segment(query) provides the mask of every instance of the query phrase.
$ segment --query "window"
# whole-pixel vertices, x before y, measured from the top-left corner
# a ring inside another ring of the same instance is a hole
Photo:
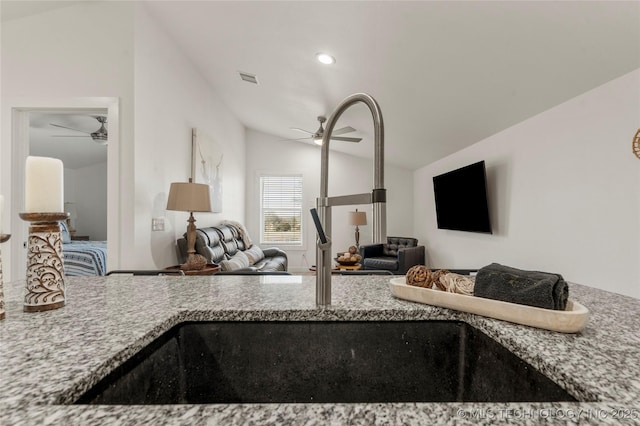
[[[260,177],[261,229],[261,243],[268,244],[302,245],[301,221],[302,217],[302,175],[264,175]]]

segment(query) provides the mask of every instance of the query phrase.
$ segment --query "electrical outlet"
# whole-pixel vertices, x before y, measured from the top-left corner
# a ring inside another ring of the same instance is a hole
[[[164,218],[160,217],[161,218],[152,218],[152,231],[164,231],[165,227]]]

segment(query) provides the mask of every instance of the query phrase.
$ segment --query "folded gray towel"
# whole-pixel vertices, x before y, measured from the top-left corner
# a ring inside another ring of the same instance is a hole
[[[475,296],[555,310],[565,310],[568,298],[568,288],[567,284],[561,275],[534,271],[526,271],[494,263],[480,269],[476,275],[474,291]]]

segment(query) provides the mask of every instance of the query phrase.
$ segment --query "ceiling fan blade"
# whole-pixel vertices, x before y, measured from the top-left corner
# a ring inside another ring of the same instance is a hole
[[[300,141],[311,140],[311,138],[309,137],[305,137],[303,138],[299,138],[285,139],[281,139],[277,141]]]
[[[357,130],[350,126],[347,126],[342,128],[332,131],[332,135],[339,135],[355,131],[355,130]]]
[[[48,123],[52,126],[53,126],[57,127],[71,130],[83,133],[89,134],[88,132],[84,132],[84,131],[72,128],[65,126],[60,125],[52,123]]]
[[[314,132],[312,132],[302,129],[298,128],[294,128],[292,127],[289,129],[294,130],[306,133],[310,135],[314,135]]]
[[[89,135],[52,135],[52,137],[66,138],[75,137],[89,137]]]
[[[352,142],[359,142],[363,139],[362,138],[344,137],[333,137],[332,135],[331,139],[334,140]]]

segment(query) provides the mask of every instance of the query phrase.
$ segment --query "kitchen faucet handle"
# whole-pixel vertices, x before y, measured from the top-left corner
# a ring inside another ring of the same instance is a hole
[[[326,245],[328,241],[325,233],[319,218],[316,208],[311,208],[310,211],[312,217],[321,243]]]

